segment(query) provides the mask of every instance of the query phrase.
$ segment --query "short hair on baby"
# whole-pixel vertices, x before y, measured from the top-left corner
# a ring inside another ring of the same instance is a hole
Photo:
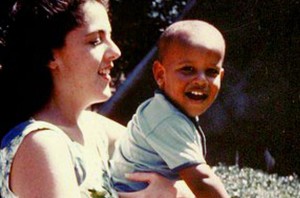
[[[191,45],[193,39],[197,38],[198,40],[200,39],[203,44],[210,42],[218,43],[222,43],[224,47],[223,51],[225,52],[225,41],[220,31],[216,27],[209,23],[201,20],[197,20],[184,20],[176,22],[167,27],[160,37],[158,43],[158,60],[161,61],[171,45],[171,44],[178,43],[184,45]]]

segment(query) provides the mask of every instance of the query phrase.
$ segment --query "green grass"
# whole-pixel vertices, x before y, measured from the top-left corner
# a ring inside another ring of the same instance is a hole
[[[260,170],[255,170],[251,168],[240,168],[237,166],[230,166],[218,165],[213,168],[216,174],[220,177],[224,184],[226,189],[231,197],[232,198],[300,198],[300,184],[299,177],[295,174],[288,176],[279,176],[276,174],[267,174]]]

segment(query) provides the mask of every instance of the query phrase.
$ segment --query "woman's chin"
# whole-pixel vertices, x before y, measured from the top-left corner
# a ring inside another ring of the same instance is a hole
[[[112,95],[112,93],[110,89],[111,88],[106,88],[102,93],[101,100],[102,98],[103,102],[107,101]]]

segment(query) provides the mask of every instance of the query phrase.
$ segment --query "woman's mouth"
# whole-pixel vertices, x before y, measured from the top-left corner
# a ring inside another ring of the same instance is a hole
[[[100,69],[98,72],[98,74],[104,78],[105,79],[109,81],[111,80],[110,71],[111,71],[110,67],[108,68],[107,66],[106,68]]]

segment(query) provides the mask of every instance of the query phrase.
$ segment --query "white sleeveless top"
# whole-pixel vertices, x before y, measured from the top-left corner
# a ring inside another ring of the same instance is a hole
[[[46,122],[40,121],[36,121],[31,119],[27,121],[20,124],[11,130],[3,139],[1,143],[0,152],[0,197],[9,198],[16,198],[17,196],[13,193],[9,187],[9,178],[11,166],[14,157],[18,149],[26,135],[30,134],[31,132],[43,129],[47,129],[59,134],[66,142],[68,146],[73,163],[74,171],[76,175],[78,184],[80,188],[81,197],[86,198],[92,197],[92,191],[103,195],[104,198],[113,197],[117,197],[116,191],[113,188],[111,184],[111,178],[108,165],[108,139],[105,133],[99,134],[97,143],[98,147],[98,152],[101,158],[101,167],[99,167],[99,162],[97,162],[97,167],[98,171],[91,176],[87,176],[86,172],[85,163],[82,153],[83,151],[81,145],[77,143],[72,141],[62,130],[52,124]]]

